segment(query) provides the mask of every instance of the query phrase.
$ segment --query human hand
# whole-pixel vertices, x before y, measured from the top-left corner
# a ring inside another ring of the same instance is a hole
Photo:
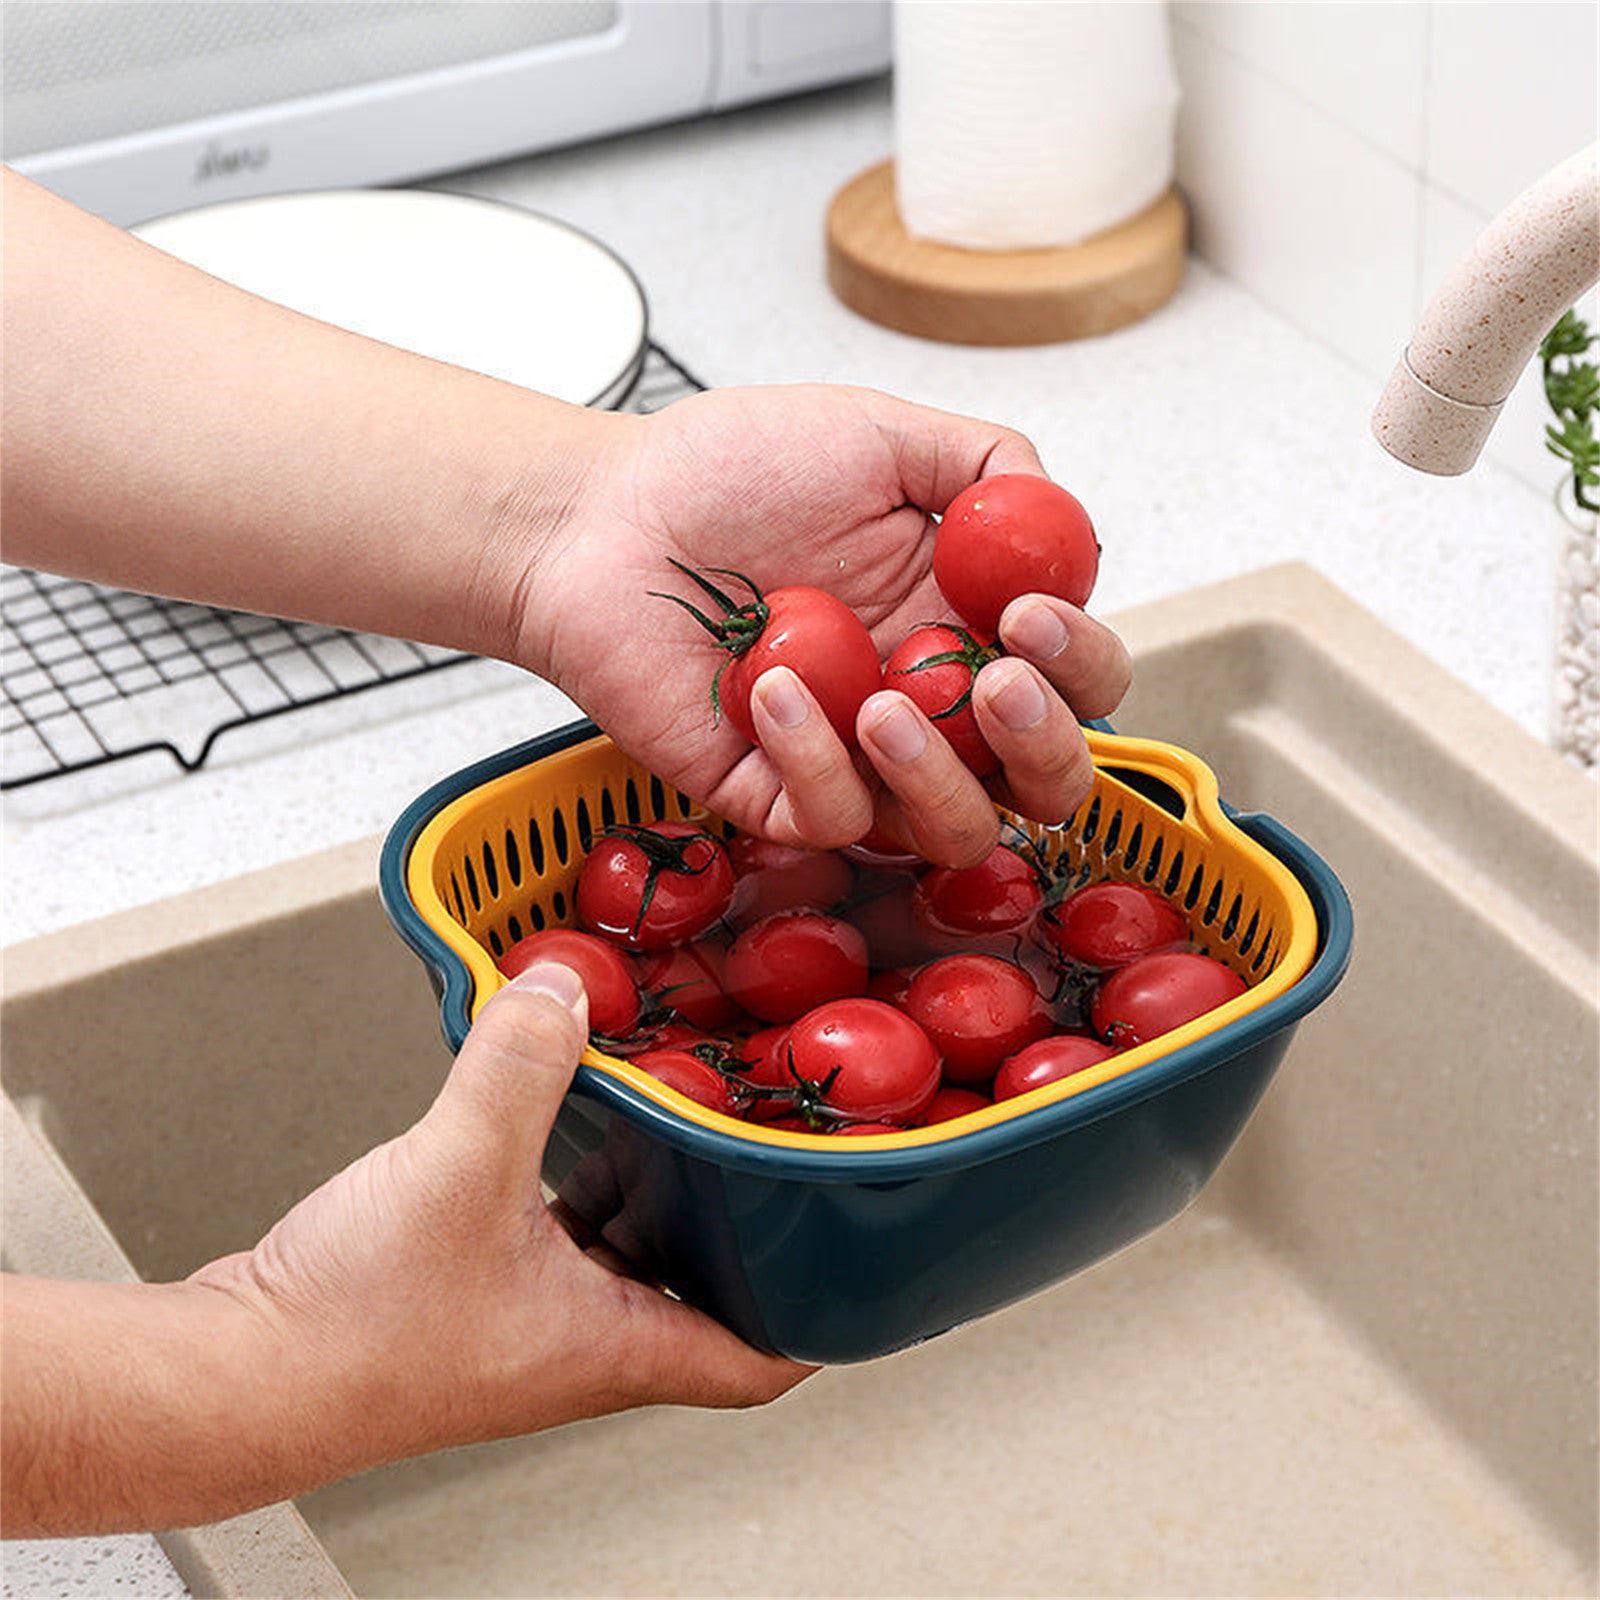
[[[685,588],[669,563],[738,569],[763,589],[798,583],[827,588],[862,615],[883,658],[917,623],[955,618],[931,577],[934,518],[957,493],[982,476],[1044,470],[1027,439],[995,425],[911,404],[870,390],[816,385],[710,391],[617,431],[567,524],[539,547],[517,584],[513,654],[557,682],[636,759],[740,826],[783,842],[822,848],[848,843],[876,823],[936,861],[965,866],[983,858],[998,840],[994,798],[1041,822],[1061,822],[1088,792],[1092,765],[1076,718],[1105,715],[1119,702],[1130,677],[1128,655],[1115,635],[1066,601],[1022,596],[1005,611],[999,635],[1011,654],[981,670],[972,695],[978,724],[1005,766],[987,793],[925,716],[902,694],[882,691],[865,702],[856,725],[863,757],[853,760],[797,677],[777,668],[758,680],[752,710],[764,747],[752,748],[728,722],[713,726],[708,687],[725,654],[683,612],[647,592]]]
[[[649,1403],[744,1407],[773,1399],[807,1376],[810,1369],[754,1350],[709,1317],[634,1277],[605,1245],[582,1249],[539,1195],[538,1178],[544,1144],[587,1037],[587,1001],[570,970],[544,962],[500,990],[481,1012],[434,1104],[413,1128],[367,1154],[296,1205],[252,1251],[210,1264],[194,1279],[243,1299],[273,1331],[273,1343],[310,1393],[327,1397],[314,1426],[330,1456],[313,1475],[317,1480],[441,1447],[527,1432]]]

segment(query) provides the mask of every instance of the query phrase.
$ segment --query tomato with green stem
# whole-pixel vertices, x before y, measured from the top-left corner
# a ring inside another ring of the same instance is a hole
[[[1201,1016],[1246,992],[1247,984],[1231,968],[1205,955],[1190,951],[1166,951],[1144,956],[1115,971],[1102,982],[1091,1007],[1095,1031],[1112,1046],[1122,1050],[1146,1042]]]
[[[734,873],[722,840],[706,829],[689,823],[661,822],[653,824],[617,824],[596,840],[579,874],[575,896],[578,919],[588,928],[632,950],[659,951],[696,939],[726,914],[734,889]]]
[[[841,740],[851,749],[856,745],[855,720],[863,701],[880,687],[881,672],[877,650],[864,623],[841,599],[812,586],[788,586],[763,593],[751,579],[729,569],[709,569],[717,576],[735,580],[749,590],[751,598],[741,603],[684,563],[671,563],[724,612],[717,620],[681,596],[652,591],[653,597],[670,600],[687,611],[728,655],[712,679],[710,691],[714,723],[724,715],[749,742],[758,743],[750,707],[751,689],[764,672],[776,666],[789,667],[802,680]]]
[[[905,693],[931,721],[965,765],[981,779],[998,771],[1001,765],[978,726],[971,704],[973,685],[979,670],[1002,653],[994,643],[982,641],[956,624],[932,623],[915,628],[892,652],[884,668],[883,687]]]
[[[1012,837],[1002,840],[983,861],[968,869],[936,868],[921,875],[912,898],[912,912],[919,925],[933,933],[969,937],[1023,932],[1045,905],[1048,877],[1031,840],[1017,828],[1007,826]]]
[[[727,1075],[696,1054],[680,1049],[659,1049],[645,1052],[632,1058],[632,1063],[686,1097],[709,1109],[731,1116],[740,1115],[740,1102],[735,1085]]]
[[[693,943],[640,956],[638,966],[640,988],[660,1006],[695,1027],[714,1032],[738,1023],[742,1009],[724,991],[722,974],[724,951],[716,944],[704,938]]]
[[[824,1121],[916,1121],[932,1100],[940,1085],[940,1057],[926,1033],[906,1015],[881,1002],[862,997],[834,1001],[810,1011],[792,1026],[785,1048],[786,1065],[797,1083],[797,1101],[803,1116]]]

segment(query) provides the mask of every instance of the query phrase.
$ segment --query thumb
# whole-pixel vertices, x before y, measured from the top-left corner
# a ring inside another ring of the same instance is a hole
[[[425,1122],[450,1130],[473,1147],[476,1162],[497,1154],[518,1176],[539,1162],[555,1116],[570,1085],[588,1035],[588,1002],[580,977],[567,966],[540,961],[527,968],[492,997],[479,1014]]]

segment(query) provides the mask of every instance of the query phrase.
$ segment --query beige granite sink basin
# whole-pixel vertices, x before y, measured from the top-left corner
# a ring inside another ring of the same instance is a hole
[[[1184,743],[1211,759],[1235,803],[1271,810],[1307,837],[1342,874],[1357,908],[1356,958],[1344,987],[1303,1026],[1284,1069],[1220,1176],[1186,1217],[1093,1271],[1011,1310],[885,1362],[827,1372],[764,1413],[646,1412],[387,1469],[238,1522],[163,1538],[189,1585],[203,1593],[415,1595],[648,1594],[1557,1595],[1594,1593],[1596,1528],[1596,799],[1593,787],[1305,569],[1286,566],[1141,609],[1119,620],[1139,659],[1138,686],[1118,725]],[[426,982],[379,913],[372,841],[8,951],[4,1013],[6,1265],[71,1275],[169,1277],[250,1241],[301,1192],[421,1111],[445,1065]]]

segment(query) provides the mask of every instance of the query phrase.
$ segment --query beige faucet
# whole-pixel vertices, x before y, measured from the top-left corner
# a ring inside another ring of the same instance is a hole
[[[1387,451],[1409,466],[1438,475],[1461,475],[1473,466],[1515,382],[1559,314],[1600,278],[1600,176],[1595,145],[1564,162],[1514,201],[1484,231],[1435,293],[1373,412],[1372,432]]]

